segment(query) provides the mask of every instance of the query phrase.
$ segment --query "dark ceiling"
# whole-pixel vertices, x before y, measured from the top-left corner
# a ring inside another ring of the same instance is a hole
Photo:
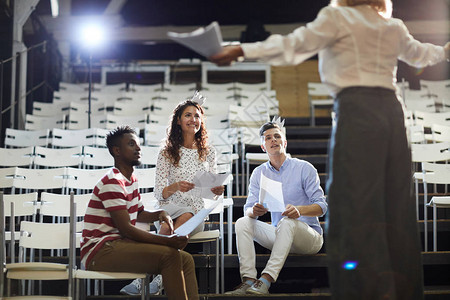
[[[124,26],[204,26],[214,21],[218,21],[220,25],[244,25],[255,21],[264,24],[306,23],[313,20],[321,8],[328,4],[330,0],[224,0],[220,1],[214,0],[128,0],[121,9],[120,14],[125,22]],[[98,58],[123,60],[144,59],[169,60],[183,58],[202,58],[191,51],[173,43],[161,43],[154,45],[146,45],[135,43],[123,42],[111,45],[101,53],[97,54]],[[394,8],[394,16],[406,21],[413,20],[445,20],[449,18],[449,0],[393,0]],[[71,0],[71,12],[73,16],[88,15],[102,15],[111,0]],[[41,0],[35,10],[36,15],[50,15],[50,0]]]

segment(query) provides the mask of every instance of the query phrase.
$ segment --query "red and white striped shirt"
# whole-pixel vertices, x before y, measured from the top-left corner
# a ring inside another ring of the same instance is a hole
[[[91,260],[102,246],[105,242],[121,238],[119,231],[114,225],[110,213],[112,211],[127,209],[130,216],[131,225],[135,225],[137,216],[144,208],[141,201],[136,177],[132,174],[131,181],[126,178],[117,168],[113,168],[97,183],[87,209],[84,220],[84,228],[82,233],[81,252],[81,262],[87,267]]]

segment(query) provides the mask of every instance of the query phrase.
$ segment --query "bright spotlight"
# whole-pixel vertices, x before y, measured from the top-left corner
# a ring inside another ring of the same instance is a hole
[[[84,27],[81,32],[81,38],[84,45],[89,48],[95,48],[102,44],[104,40],[104,32],[102,28],[98,25],[95,24],[91,24]]]

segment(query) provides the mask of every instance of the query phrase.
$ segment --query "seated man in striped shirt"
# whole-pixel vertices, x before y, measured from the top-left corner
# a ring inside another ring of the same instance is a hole
[[[194,262],[191,255],[182,250],[186,245],[188,240],[188,236],[161,236],[142,230],[135,226],[136,222],[150,223],[157,220],[168,223],[173,233],[173,225],[170,216],[163,210],[149,212],[145,210],[141,202],[136,178],[133,174],[134,166],[140,165],[140,148],[139,139],[132,128],[124,126],[111,131],[107,136],[106,143],[110,153],[114,158],[115,166],[97,183],[85,214],[81,256],[82,262],[88,270],[143,273],[154,274],[162,274],[166,293],[169,299],[198,299],[198,290]]]
[[[321,248],[323,244],[323,232],[317,217],[325,215],[327,208],[327,202],[320,184],[320,180],[317,171],[310,163],[306,161],[288,157],[286,153],[287,142],[283,130],[284,121],[274,118],[273,122],[267,122],[260,128],[261,146],[262,150],[268,154],[269,161],[257,167],[251,175],[247,200],[244,209],[244,217],[238,219],[235,225],[237,250],[239,258],[242,283],[227,294],[268,294],[271,283],[276,281],[289,253],[304,254],[316,254]],[[280,183],[283,200],[281,207],[271,212],[271,224],[259,221],[258,217],[265,215],[270,207],[265,205],[262,189],[263,185],[262,181],[264,177]],[[259,279],[257,279],[256,260],[254,241],[266,248],[272,250],[271,255]]]

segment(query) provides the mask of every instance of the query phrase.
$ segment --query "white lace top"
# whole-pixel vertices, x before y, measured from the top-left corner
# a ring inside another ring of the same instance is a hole
[[[163,154],[163,149],[160,150],[158,157],[156,168],[156,180],[154,193],[160,207],[166,204],[171,203],[179,206],[192,208],[195,213],[205,207],[202,198],[194,196],[190,191],[185,193],[178,191],[171,195],[171,196],[163,200],[162,192],[164,188],[178,181],[185,181],[192,182],[194,176],[197,171],[208,171],[217,174],[216,152],[214,148],[210,147],[205,161],[200,161],[198,154],[197,149],[189,149],[181,146],[180,151],[180,157],[179,166],[175,167]]]

